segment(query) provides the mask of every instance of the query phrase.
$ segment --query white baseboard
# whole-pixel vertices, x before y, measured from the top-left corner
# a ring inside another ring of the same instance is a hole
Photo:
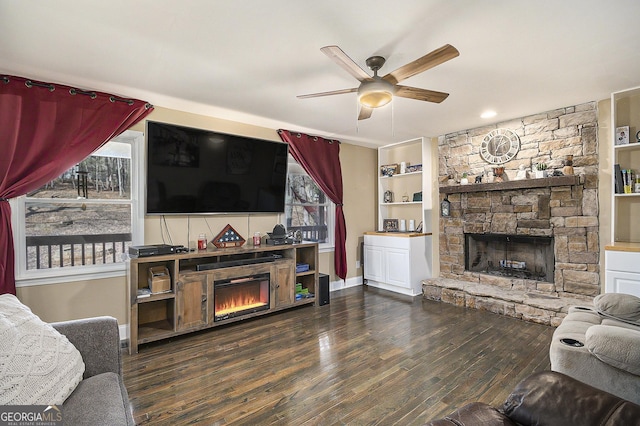
[[[119,330],[120,342],[128,341],[129,339],[129,324],[120,324],[119,326]]]
[[[330,284],[330,291],[334,291],[348,288],[353,287],[360,286],[363,284],[361,275],[357,277],[348,278],[345,280],[332,281]]]

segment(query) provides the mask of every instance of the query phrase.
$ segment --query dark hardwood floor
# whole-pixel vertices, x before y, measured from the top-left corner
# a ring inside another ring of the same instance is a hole
[[[331,304],[320,307],[307,306],[143,346],[137,355],[123,355],[124,376],[137,424],[162,425],[200,424],[205,425],[243,424],[248,425],[321,425],[344,424],[362,425],[421,424],[472,401],[501,404],[515,384],[533,372],[549,369],[548,351],[553,328],[483,312],[367,288],[357,287],[332,293]]]

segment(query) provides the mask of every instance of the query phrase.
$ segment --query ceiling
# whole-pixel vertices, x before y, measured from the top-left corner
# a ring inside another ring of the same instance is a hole
[[[272,128],[284,128],[371,146],[468,129],[575,104],[608,98],[611,92],[640,85],[640,3],[636,0],[397,0],[393,1],[361,0],[107,0],[0,0],[0,72],[143,99],[156,105]],[[380,72],[381,76],[447,43],[458,48],[461,56],[406,80],[401,84],[451,93],[441,105],[396,97],[388,106],[375,110],[371,119],[358,121],[356,93],[297,100],[296,95],[357,87],[358,81],[324,55],[319,48],[337,44],[366,71],[365,58],[376,54],[388,59]],[[496,110],[497,116],[487,121],[479,116],[486,109]]]

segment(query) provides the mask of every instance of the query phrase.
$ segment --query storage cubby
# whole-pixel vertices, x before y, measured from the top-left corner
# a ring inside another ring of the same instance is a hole
[[[138,303],[138,343],[143,343],[148,342],[166,337],[173,333],[175,325],[175,308],[174,299],[169,297],[159,300],[150,300],[142,303]]]
[[[315,299],[317,292],[318,272],[317,268],[318,262],[318,253],[315,246],[301,246],[296,248],[296,284],[301,284],[302,289],[313,295]],[[303,301],[308,297],[301,293],[302,296],[296,296],[296,302]],[[298,265],[308,265],[308,269],[300,271]],[[299,295],[299,289],[296,289],[296,295]]]
[[[175,290],[174,286],[175,282],[175,261],[170,260],[168,261],[162,261],[152,262],[146,263],[144,268],[138,268],[136,275],[137,275],[137,289],[141,289],[150,288],[149,280],[151,276],[151,272],[152,268],[155,270],[162,268],[166,268],[168,272],[169,277],[170,281],[170,289],[173,293]]]

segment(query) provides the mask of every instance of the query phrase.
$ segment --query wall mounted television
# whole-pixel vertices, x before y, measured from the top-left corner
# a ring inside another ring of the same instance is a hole
[[[147,121],[146,130],[147,153],[146,160],[146,215],[169,215],[218,214],[282,213],[284,209],[287,175],[288,144],[283,143],[158,122]]]

